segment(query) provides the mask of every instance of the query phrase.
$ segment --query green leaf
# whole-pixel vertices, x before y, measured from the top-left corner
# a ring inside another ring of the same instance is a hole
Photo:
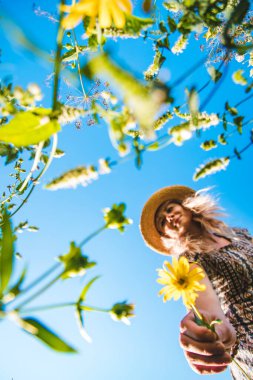
[[[234,153],[237,159],[240,160],[242,159],[241,155],[237,149],[238,148],[234,148]]]
[[[203,319],[202,320],[198,317],[195,314],[195,322],[197,325],[205,327],[214,332],[215,332],[215,326],[216,324],[220,324],[223,323],[222,320],[218,319],[214,320],[210,323],[207,322],[203,316]]]
[[[22,111],[15,115],[11,121],[0,128],[0,141],[3,141],[7,143],[10,143],[18,147],[25,146],[34,145],[49,138],[53,134],[60,130],[60,126],[57,121],[49,118],[51,111],[50,109],[38,108],[33,111]]]
[[[242,134],[243,131],[242,130],[243,124],[242,123],[244,119],[244,116],[240,116],[236,117],[233,119],[235,126],[236,124],[237,130],[240,133],[238,134]]]
[[[176,31],[177,27],[177,25],[175,21],[172,17],[168,16],[167,20],[169,28],[170,28],[170,30],[172,33]]]
[[[95,276],[97,277],[92,278],[84,287],[81,293],[77,302],[79,304],[84,301],[85,301],[87,293],[88,292],[90,288],[97,279],[101,277],[99,276]]]
[[[78,54],[76,50],[76,48],[74,48],[68,51],[63,54],[61,59],[63,63],[64,62],[70,62],[76,60],[78,58]]]
[[[9,144],[1,143],[0,144],[0,156],[5,157],[6,157],[5,165],[6,165],[14,161],[18,158],[19,153],[19,149],[16,148]]]
[[[192,122],[194,126],[197,126],[198,124],[198,119],[199,105],[199,101],[198,94],[195,88],[193,88],[189,91],[188,96],[188,104],[190,113],[192,118]]]
[[[93,342],[92,341],[91,337],[88,334],[85,328],[84,321],[83,313],[81,309],[78,306],[76,309],[76,313],[77,321],[80,333],[83,338],[89,343]]]
[[[22,272],[19,278],[15,284],[9,289],[7,294],[4,298],[5,303],[6,301],[8,302],[16,297],[21,291],[21,286],[23,283],[25,279],[27,271],[27,268],[25,267]]]
[[[77,59],[79,54],[85,51],[88,51],[93,50],[88,46],[83,46],[79,45],[76,47],[74,47],[66,52],[62,55],[61,60],[64,62],[69,62],[73,61]]]
[[[237,115],[238,114],[238,110],[234,107],[231,107],[227,101],[225,104],[225,109],[233,116]]]
[[[51,330],[46,326],[36,319],[27,317],[20,320],[20,324],[23,329],[27,332],[31,334],[35,337],[41,340],[41,341],[52,349],[59,352],[78,353],[76,352],[78,351],[68,344]]]
[[[226,114],[224,113],[222,117],[223,127],[224,130],[227,131],[227,123]]]
[[[3,215],[2,235],[0,255],[0,294],[4,291],[8,285],[12,274],[13,269],[14,253],[14,243],[15,237],[13,234],[11,222],[9,214],[5,209]]]
[[[250,2],[247,0],[242,0],[236,3],[238,4],[234,7],[233,12],[232,12],[228,21],[228,24],[241,24],[248,11],[250,6]]]

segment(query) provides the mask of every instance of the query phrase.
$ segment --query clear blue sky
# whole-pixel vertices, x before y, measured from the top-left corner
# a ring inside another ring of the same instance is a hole
[[[99,273],[103,276],[90,291],[87,302],[93,306],[110,307],[114,302],[127,300],[136,304],[136,315],[130,327],[112,321],[108,315],[90,314],[86,316],[86,327],[93,339],[93,344],[86,344],[79,335],[73,309],[40,312],[36,316],[80,350],[79,355],[65,355],[56,353],[23,332],[7,321],[1,323],[1,340],[0,347],[1,357],[0,380],[70,380],[128,380],[192,380],[200,378],[188,367],[178,343],[178,325],[185,312],[180,302],[164,304],[156,295],[160,287],[156,282],[156,269],[162,266],[164,258],[152,252],[144,245],[139,232],[138,225],[142,207],[148,197],[157,189],[172,184],[184,184],[198,189],[215,185],[214,192],[220,196],[221,204],[229,212],[228,223],[234,226],[245,226],[253,233],[252,210],[252,150],[246,151],[241,161],[233,160],[227,171],[208,177],[196,183],[192,181],[193,169],[208,158],[223,155],[222,151],[206,153],[199,149],[200,140],[196,138],[179,147],[170,146],[166,149],[158,152],[145,154],[143,169],[137,171],[132,160],[117,167],[110,175],[104,176],[86,188],[80,187],[75,190],[61,190],[54,192],[43,190],[43,184],[65,171],[78,165],[95,164],[100,157],[117,158],[117,153],[111,146],[105,125],[88,127],[84,124],[78,131],[73,124],[65,126],[59,136],[59,147],[67,152],[65,157],[53,163],[28,203],[14,219],[15,225],[28,218],[30,224],[36,225],[41,229],[37,234],[25,233],[19,236],[18,250],[29,264],[28,282],[52,265],[55,256],[65,253],[71,240],[78,242],[103,224],[102,209],[120,201],[127,203],[127,214],[134,222],[123,235],[116,231],[107,231],[86,245],[85,252],[99,264],[87,274],[87,278],[77,278],[58,284],[34,302],[34,306],[75,300],[84,282]],[[45,86],[45,77],[52,72],[52,65],[44,66],[32,56],[24,53],[1,34],[2,59],[2,76],[11,75],[14,83],[24,86],[32,82],[38,82],[45,94],[42,104],[47,107],[51,102],[51,89]],[[48,52],[53,51],[56,26],[45,18],[36,16],[33,11],[32,1],[2,0],[1,4],[7,13]],[[124,40],[110,45],[114,55],[140,74],[150,64],[153,53],[151,45],[140,40]],[[222,112],[225,97],[233,104],[245,97],[242,86],[231,84],[230,76],[240,65],[236,62],[230,65],[227,80],[208,106],[208,112]],[[193,41],[185,53],[177,57],[170,55],[164,66],[175,79],[202,56],[199,47],[201,41]],[[245,137],[237,137],[223,150],[229,154],[236,144],[239,149],[247,143],[250,126],[246,126]],[[188,81],[189,85],[201,86],[207,79],[204,66]],[[37,0],[34,5],[50,12],[56,12],[56,1]],[[252,102],[247,102],[241,108],[247,119],[251,118]],[[184,97],[183,87],[179,87],[175,93],[181,103]],[[228,371],[212,378],[222,380],[230,379]],[[136,1],[135,14],[140,13],[140,4]],[[210,92],[211,87],[205,91],[204,97]]]

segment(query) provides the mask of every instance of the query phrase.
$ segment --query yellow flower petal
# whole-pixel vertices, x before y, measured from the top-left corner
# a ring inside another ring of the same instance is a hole
[[[102,28],[108,28],[111,26],[112,22],[112,20],[110,10],[108,4],[108,0],[100,0],[99,5],[99,23]]]
[[[112,17],[114,23],[116,27],[120,29],[124,28],[125,24],[125,16],[123,12],[119,7],[117,4],[117,0],[115,1],[111,0],[110,5],[110,10]]]
[[[117,2],[119,6],[123,11],[127,13],[131,13],[132,11],[132,2],[129,0],[117,0]]]
[[[172,266],[167,260],[166,262],[165,260],[164,265],[166,271],[166,267],[175,277],[176,275],[176,267],[174,267],[174,261]],[[177,267],[177,264],[176,265]]]
[[[188,305],[194,305],[196,300],[198,296],[198,292],[206,290],[206,285],[200,283],[199,281],[204,278],[205,274],[201,267],[195,267],[195,264],[190,264],[185,257],[180,257],[178,261],[174,256],[172,259],[172,266],[169,262],[165,261],[163,265],[164,269],[158,269],[158,273],[160,277],[158,278],[157,282],[165,286],[161,290],[158,294],[164,294],[164,302],[173,298],[177,301],[181,296],[186,307],[191,307]]]
[[[81,22],[82,18],[83,17],[78,14],[74,13],[70,13],[69,15],[65,17],[62,21],[62,27],[65,29],[71,29],[75,27]]]
[[[189,274],[189,279],[198,281],[204,278],[205,276],[205,275],[202,269],[197,267],[197,268],[192,269]]]
[[[180,257],[178,264],[178,276],[181,277],[185,277],[189,272],[189,268],[190,268],[188,260],[184,257]]]
[[[59,9],[63,12],[70,13],[73,8],[73,6],[69,5],[60,5]]]
[[[91,35],[96,25],[96,17],[91,17],[90,20],[89,24],[87,28],[87,35]]]
[[[98,7],[99,5],[98,0],[85,0],[87,1],[82,1],[78,3],[72,7],[74,9],[71,11],[78,13],[79,13],[85,16],[94,16],[98,14]]]

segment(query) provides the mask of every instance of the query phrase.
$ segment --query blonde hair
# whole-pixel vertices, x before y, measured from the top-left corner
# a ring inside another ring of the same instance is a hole
[[[225,215],[222,208],[218,204],[218,199],[212,196],[207,192],[211,189],[207,188],[208,189],[203,189],[196,192],[191,196],[182,201],[181,204],[184,208],[189,209],[192,213],[192,220],[200,225],[203,232],[208,232],[211,236],[215,234],[229,239],[233,239],[235,235],[232,229],[222,221],[217,218]],[[190,252],[200,252],[204,253],[210,251],[210,241],[200,235],[200,239],[192,238],[188,233],[188,235],[175,239],[162,236],[161,239],[164,246],[168,249],[169,253],[179,255],[187,251]]]

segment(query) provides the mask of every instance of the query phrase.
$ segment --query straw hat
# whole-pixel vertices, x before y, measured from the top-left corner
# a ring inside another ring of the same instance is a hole
[[[175,200],[182,201],[188,197],[193,195],[195,192],[194,190],[185,186],[175,185],[160,189],[151,196],[145,204],[141,214],[140,229],[144,240],[147,245],[152,249],[159,253],[168,254],[168,250],[164,247],[161,238],[161,236],[157,230],[155,224],[155,216],[156,212],[160,205],[166,201],[171,200]]]

